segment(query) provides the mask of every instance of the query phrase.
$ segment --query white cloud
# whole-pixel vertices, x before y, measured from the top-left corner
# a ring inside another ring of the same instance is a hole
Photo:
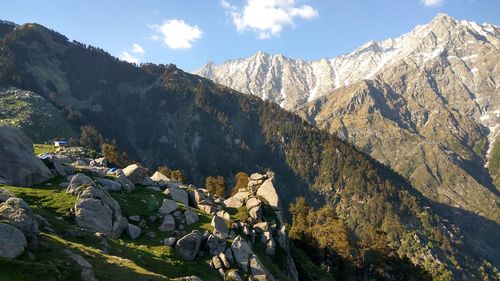
[[[421,0],[421,3],[425,6],[430,7],[434,7],[442,5],[444,2],[444,0]]]
[[[121,59],[130,63],[140,64],[139,63],[139,59],[136,57],[132,55],[128,52],[127,51],[123,51],[120,57],[120,59]]]
[[[263,39],[279,36],[285,26],[293,26],[295,18],[310,19],[318,17],[318,11],[308,5],[298,6],[294,0],[246,0],[245,6],[241,9],[233,5],[226,0],[220,0],[220,4],[232,18],[233,23],[239,32],[250,30],[257,32],[258,38]]]
[[[145,52],[142,46],[136,43],[134,43],[132,49],[130,50],[134,53],[144,54]]]
[[[161,34],[162,38],[164,42],[169,48],[174,49],[187,49],[191,48],[193,43],[197,40],[201,38],[203,34],[200,28],[196,25],[192,26],[184,22],[183,20],[172,19],[167,21],[160,25],[153,25],[152,28]]]

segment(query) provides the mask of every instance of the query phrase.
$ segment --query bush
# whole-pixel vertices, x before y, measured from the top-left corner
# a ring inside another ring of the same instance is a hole
[[[223,177],[222,176],[221,176],[214,177],[207,177],[205,180],[205,187],[211,194],[215,194],[218,198],[225,198],[226,190],[226,183]]]

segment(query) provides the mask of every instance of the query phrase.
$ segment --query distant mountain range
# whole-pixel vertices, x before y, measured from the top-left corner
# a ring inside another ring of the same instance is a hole
[[[239,92],[196,75],[189,74],[171,65],[144,64],[140,67],[118,60],[101,49],[68,40],[65,36],[37,24],[18,25],[0,22],[0,94],[0,108],[12,108],[8,118],[34,124],[33,117],[42,116],[50,123],[50,116],[41,114],[24,115],[22,108],[12,104],[12,97],[27,97],[25,109],[36,110],[41,98],[45,108],[58,111],[53,122],[77,131],[82,126],[94,126],[105,138],[116,141],[118,147],[131,157],[153,168],[164,165],[183,170],[189,180],[202,187],[205,177],[221,175],[230,179],[239,171],[249,172],[271,170],[276,172],[276,188],[284,207],[301,195],[314,207],[329,205],[345,227],[354,246],[348,250],[359,257],[362,251],[368,259],[361,261],[362,272],[354,272],[351,280],[365,280],[372,268],[369,257],[381,257],[380,275],[392,280],[394,268],[408,263],[429,273],[435,278],[467,280],[497,276],[500,250],[498,245],[499,217],[497,192],[484,166],[486,149],[490,145],[487,128],[473,118],[484,115],[481,108],[472,107],[470,95],[463,99],[464,88],[472,89],[473,84],[442,82],[441,71],[452,71],[431,64],[437,57],[428,60],[414,79],[413,72],[421,66],[404,62],[392,64],[396,69],[392,73],[381,71],[370,80],[351,81],[347,87],[333,88],[325,95],[317,88],[318,98],[308,103],[309,91],[304,92],[305,100],[295,108],[302,118],[268,101]],[[496,53],[490,43],[477,43],[482,45],[474,50],[488,57],[484,67],[477,65],[478,70],[470,73],[493,73],[491,82],[477,81],[477,88],[496,91],[494,74],[491,70]],[[438,90],[442,83],[456,89],[455,100]],[[350,144],[348,141],[390,165],[411,182]],[[431,25],[447,26],[457,22],[440,15]],[[459,101],[470,108],[470,114],[462,113],[458,108]],[[253,86],[265,80],[245,78]],[[439,42],[440,35],[429,35],[429,40]],[[469,53],[449,53],[458,57],[470,56]],[[68,130],[59,137],[69,137],[73,132]],[[469,59],[461,60],[465,70]],[[483,36],[476,41],[493,40]],[[331,134],[315,126],[337,133]],[[402,163],[404,170],[394,163]],[[364,243],[363,250],[356,246]],[[388,158],[379,157],[377,151]]]
[[[500,159],[500,145],[495,149],[500,127],[500,26],[457,20],[444,14],[439,14],[428,24],[420,26],[398,38],[381,41],[370,41],[352,52],[335,58],[316,61],[290,59],[280,55],[270,55],[260,52],[250,58],[227,61],[221,65],[215,65],[211,62],[194,73],[235,89],[279,104],[284,108],[297,113],[310,123],[334,133],[398,172],[411,181],[416,188],[431,200],[467,210],[500,223],[498,163]]]

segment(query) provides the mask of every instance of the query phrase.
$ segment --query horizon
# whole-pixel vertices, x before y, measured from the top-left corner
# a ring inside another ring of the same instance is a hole
[[[415,0],[403,4],[393,0],[387,0],[367,11],[384,10],[385,14],[390,16],[381,17],[376,12],[358,11],[351,8],[360,3],[335,3],[346,9],[347,13],[331,17],[328,13],[338,13],[336,9],[331,9],[335,4],[330,3],[326,4],[316,0],[283,1],[263,2],[259,0],[233,1],[223,0],[199,4],[205,8],[192,11],[192,5],[168,0],[168,8],[158,0],[142,5],[126,3],[121,7],[114,6],[116,23],[105,21],[109,15],[106,8],[103,15],[95,13],[88,22],[89,4],[78,8],[57,0],[51,1],[27,13],[14,13],[29,3],[36,6],[41,3],[25,0],[8,3],[0,12],[0,19],[20,24],[29,23],[37,23],[54,30],[73,40],[104,49],[112,55],[126,61],[138,63],[173,64],[186,71],[191,72],[203,67],[209,60],[219,65],[227,61],[251,57],[260,51],[272,55],[282,55],[289,58],[310,61],[334,58],[348,53],[371,41],[380,41],[398,37],[413,30],[417,25],[428,24],[438,13],[444,13],[457,20],[473,21],[479,24],[488,23],[498,26],[499,20],[494,11],[500,10],[500,3],[490,0],[484,1],[462,0],[453,2],[444,0]],[[44,12],[36,13],[57,5],[51,12],[60,14],[60,18]],[[413,11],[411,15],[405,15],[403,8]],[[252,9],[258,12],[258,17],[252,16]],[[267,12],[264,22],[260,15]],[[395,10],[400,10],[400,14],[390,14]],[[360,12],[360,16],[352,16],[355,12]],[[77,20],[84,15],[85,21]],[[113,0],[104,5],[113,5]],[[120,11],[125,14],[120,18]]]

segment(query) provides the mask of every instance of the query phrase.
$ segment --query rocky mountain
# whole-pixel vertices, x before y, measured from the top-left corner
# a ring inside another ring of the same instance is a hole
[[[250,172],[272,170],[275,174],[273,181],[281,205],[285,210],[289,203],[303,195],[314,208],[329,205],[344,225],[351,241],[365,245],[365,250],[370,253],[370,242],[376,240],[384,245],[384,255],[377,256],[377,272],[362,269],[375,268],[368,253],[364,262],[356,264],[361,269],[352,273],[352,278],[358,280],[381,276],[392,276],[391,268],[409,268],[417,272],[423,271],[432,277],[465,280],[497,276],[498,244],[487,235],[473,238],[464,235],[464,231],[455,218],[445,219],[443,209],[464,218],[472,218],[470,228],[480,226],[486,234],[495,235],[499,228],[498,224],[465,209],[451,206],[430,200],[398,174],[339,138],[306,122],[296,115],[284,110],[277,105],[250,95],[246,95],[195,75],[189,74],[171,65],[146,64],[139,67],[116,59],[100,49],[69,40],[62,35],[37,24],[13,25],[9,23],[0,23],[3,36],[0,42],[0,86],[15,91],[29,91],[53,105],[77,131],[80,126],[93,126],[107,139],[116,141],[117,146],[135,160],[153,169],[163,165],[182,170],[190,182],[201,187],[206,177],[220,175],[230,179],[239,171]],[[104,208],[109,216],[99,229],[113,236],[113,226],[121,224],[120,212],[112,201],[97,188],[85,192],[84,199],[106,200]],[[253,212],[255,200],[244,207]],[[83,197],[77,189],[73,195]],[[91,200],[84,204],[97,203]],[[172,224],[169,218],[165,225]]]
[[[418,26],[412,31],[398,38],[379,42],[371,41],[352,52],[335,58],[311,62],[289,59],[280,55],[272,56],[259,52],[252,58],[229,61],[219,66],[210,63],[195,73],[241,91],[278,103],[283,107],[296,112],[310,123],[337,135],[391,167],[410,181],[424,195],[431,200],[473,212],[496,223],[500,223],[499,198],[499,189],[495,183],[496,168],[487,169],[490,160],[498,155],[492,153],[499,131],[500,119],[498,119],[500,74],[499,67],[500,28],[495,25],[456,20],[444,14],[439,14],[429,24]],[[455,218],[466,226],[475,219]],[[475,236],[478,228],[473,228],[470,236]]]

